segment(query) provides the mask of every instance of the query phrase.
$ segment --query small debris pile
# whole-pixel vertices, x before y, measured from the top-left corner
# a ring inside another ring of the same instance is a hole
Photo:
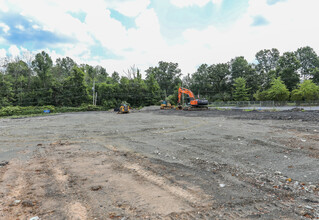
[[[7,161],[3,161],[1,162],[0,163],[0,167],[3,167],[9,164],[9,162]]]

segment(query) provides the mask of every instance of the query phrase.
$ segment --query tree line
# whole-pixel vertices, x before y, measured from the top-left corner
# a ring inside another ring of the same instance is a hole
[[[158,104],[160,99],[167,99],[176,105],[178,87],[182,86],[187,88],[212,102],[217,101],[230,101],[267,100],[284,101],[291,100],[306,101],[319,99],[319,57],[312,48],[307,46],[300,48],[293,52],[286,52],[281,55],[278,49],[265,49],[256,53],[255,62],[250,63],[242,56],[233,58],[229,62],[209,65],[204,63],[198,67],[196,72],[183,77],[177,63],[159,61],[157,66],[150,67],[145,71],[146,75],[144,80],[139,69],[133,66],[122,76],[117,72],[108,73],[104,67],[85,64],[78,64],[71,58],[58,58],[54,63],[50,55],[43,51],[33,56],[29,54],[14,58],[10,57],[1,60],[0,79],[0,107],[9,106],[39,106],[43,105],[66,106],[77,106],[94,103],[93,98],[97,93],[96,104],[109,108],[113,108],[122,102],[126,102],[135,107],[149,105]]]

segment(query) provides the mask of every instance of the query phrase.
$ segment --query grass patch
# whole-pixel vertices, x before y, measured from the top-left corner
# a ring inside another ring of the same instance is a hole
[[[87,105],[83,105],[79,107],[64,107],[44,106],[27,106],[29,107],[12,106],[4,107],[0,109],[0,117],[6,117],[15,118],[28,117],[37,116],[50,115],[58,113],[73,112],[97,111],[99,111],[108,110],[100,106]],[[50,113],[45,113],[44,111],[49,109]]]
[[[256,109],[243,109],[243,111],[248,112],[252,111],[256,111]]]
[[[20,115],[4,116],[0,117],[1,118],[16,119],[24,118],[33,117],[45,116],[56,115],[60,113],[38,113],[40,114],[36,114]]]

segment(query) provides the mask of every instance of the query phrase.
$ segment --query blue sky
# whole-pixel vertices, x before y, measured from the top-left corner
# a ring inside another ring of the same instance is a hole
[[[177,62],[182,70],[183,74],[195,72],[197,67],[202,63],[213,64],[229,61],[236,56],[244,56],[249,62],[253,62],[255,53],[262,49],[278,48],[282,52],[295,50],[303,46],[311,46],[318,54],[319,42],[318,22],[319,18],[317,11],[319,0],[171,0],[95,0],[94,3],[87,1],[65,0],[44,0],[40,1],[32,0],[0,0],[0,57],[7,56],[20,56],[26,51],[39,52],[43,50],[47,51],[54,60],[59,57],[69,56],[78,63],[85,63],[104,66],[108,72],[117,71],[121,74],[130,67],[134,65],[144,70],[151,66],[157,65],[158,61]]]

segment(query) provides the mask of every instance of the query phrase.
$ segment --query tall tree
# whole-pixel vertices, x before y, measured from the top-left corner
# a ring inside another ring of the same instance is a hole
[[[256,67],[258,71],[263,71],[261,72],[267,73],[272,70],[275,70],[277,66],[278,61],[280,56],[280,52],[275,48],[270,49],[259,50],[261,51],[257,52],[255,56],[258,63]]]
[[[13,94],[12,98],[14,99],[10,100],[15,104],[24,105],[24,99],[27,95],[31,81],[31,71],[28,66],[25,62],[21,60],[18,60],[7,64],[6,73],[7,73],[6,80],[10,82],[12,86],[12,90]]]
[[[194,94],[201,94],[202,96],[206,96],[210,93],[212,86],[209,80],[208,67],[208,65],[207,64],[203,64],[199,66],[197,70],[193,75],[192,73],[192,84],[190,88]]]
[[[300,67],[300,63],[297,58],[294,52],[286,52],[279,58],[278,65],[279,63],[278,68],[277,70],[278,74],[289,90],[290,91],[292,91],[297,85],[300,81],[300,79],[299,75],[297,71]]]
[[[148,95],[146,104],[149,105],[153,105],[157,103],[158,103],[161,98],[161,92],[160,87],[153,74],[151,74],[146,78],[146,82],[145,80],[147,87],[147,93]]]
[[[271,87],[268,91],[267,89],[267,95],[269,100],[280,101],[287,101],[289,98],[290,93],[283,81],[282,81],[279,76],[278,78],[274,79],[273,80],[271,83]]]
[[[40,53],[36,54],[35,58],[36,59],[32,61],[32,66],[40,80],[42,85],[43,85],[42,88],[46,89],[49,87],[51,78],[52,76],[50,72],[51,69],[53,65],[51,57],[44,51],[43,51]]]
[[[0,71],[0,108],[6,106],[10,105],[12,100],[12,96],[13,96],[11,84],[8,80],[5,79],[5,75]]]
[[[147,95],[147,85],[146,85],[144,80],[143,80],[139,71],[137,71],[136,76],[135,78],[130,80],[130,101],[131,99],[130,104],[131,102],[133,106],[137,106],[137,107],[145,105],[145,104],[150,101],[148,100],[150,97],[148,93]]]
[[[312,77],[311,78],[313,82],[319,85],[319,68],[315,67],[317,68],[312,69],[312,72],[311,70],[310,74]]]
[[[270,87],[270,83],[274,76],[275,71],[278,64],[278,61],[280,56],[280,52],[275,48],[270,49],[272,50],[268,49],[260,50],[260,51],[256,53],[255,57],[257,61],[256,69],[258,73],[261,83],[262,88],[266,89]]]
[[[249,88],[246,88],[246,80],[244,78],[240,77],[238,77],[238,78],[234,80],[234,88],[233,97],[235,101],[247,101],[249,100],[249,96],[248,94]]]
[[[69,77],[65,80],[64,85],[64,89],[63,93],[64,95],[64,99],[63,103],[64,105],[75,106],[79,106],[84,103],[88,103],[89,96],[87,91],[87,87],[84,79],[85,75],[83,71],[79,68],[75,66],[71,69],[71,73]]]
[[[101,66],[97,65],[99,66],[94,67],[94,69],[96,77],[98,83],[102,82],[106,82],[108,75],[108,74],[105,68]]]
[[[72,59],[69,57],[65,57],[67,58],[60,58],[56,59],[56,63],[55,67],[57,68],[56,77],[56,78],[61,77],[61,78],[65,78],[69,76],[70,76],[72,70],[74,66],[77,66],[76,62]]]
[[[182,78],[182,83],[183,87],[188,88],[190,88],[192,91],[193,80],[192,76],[188,73],[187,75]]]
[[[171,63],[160,61],[158,65],[158,67],[151,67],[146,70],[147,76],[151,74],[154,74],[154,76],[160,86],[161,89],[166,92],[167,96],[174,93],[174,88],[175,88],[177,84],[181,83],[181,79],[180,78],[181,74],[181,70],[178,68],[178,64],[176,63]]]
[[[250,89],[250,98],[253,98],[253,94],[258,90],[261,83],[256,71],[252,65],[248,63],[246,59],[244,57],[240,56],[235,58],[231,60],[230,64],[231,78],[231,84],[234,85],[234,80],[240,77],[244,78],[246,81],[247,85]]]
[[[97,88],[97,89],[99,96],[98,103],[100,103],[102,105],[107,108],[113,108],[115,107],[123,101],[127,101],[120,98],[123,98],[119,96],[121,91],[118,83],[100,83]]]
[[[316,53],[311,47],[307,46],[308,47],[304,47],[298,48],[295,54],[296,54],[296,58],[299,60],[300,64],[300,72],[304,79],[309,79],[311,75],[311,73],[315,68],[319,68],[319,58]]]
[[[111,76],[111,77],[113,81],[113,83],[119,83],[120,79],[120,76],[118,72],[114,71]]]
[[[230,67],[228,63],[219,63],[221,64],[212,65],[208,67],[208,83],[210,83],[212,88],[212,92],[211,96],[213,100],[221,100],[225,101],[230,99],[231,87],[229,83],[230,73],[229,67],[230,69]]]

